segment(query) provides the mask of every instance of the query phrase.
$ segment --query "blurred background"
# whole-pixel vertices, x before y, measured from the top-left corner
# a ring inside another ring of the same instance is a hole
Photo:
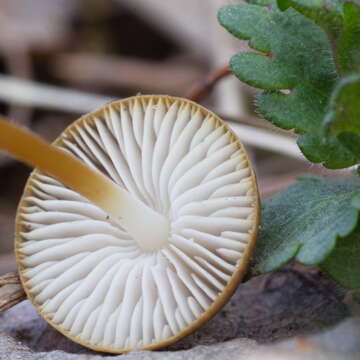
[[[212,110],[229,123],[244,143],[255,167],[261,198],[265,199],[294,182],[299,174],[310,173],[328,176],[345,176],[341,171],[329,171],[307,162],[297,148],[295,134],[276,129],[256,115],[254,104],[257,90],[242,84],[233,75],[221,76],[208,93],[203,91],[218,74],[226,75],[226,67],[230,57],[240,51],[248,50],[246,42],[236,40],[217,23],[217,12],[223,5],[240,3],[240,0],[37,0],[0,0],[0,112],[13,122],[29,128],[49,141],[53,141],[69,124],[81,116],[113,100],[138,94],[163,94],[190,97]],[[287,337],[307,329],[313,329],[348,316],[348,309],[343,305],[341,291],[315,270],[299,269],[290,266],[276,273],[258,277],[240,286],[240,291],[215,321],[193,338],[197,345],[202,337],[207,341],[209,333],[231,334],[240,322],[246,331],[237,335],[267,340]],[[13,250],[15,214],[30,168],[0,152],[0,275],[17,269]],[[54,333],[34,316],[28,313],[12,309],[4,315],[2,325],[7,324],[15,339],[28,339],[36,348],[46,351],[56,346],[67,346],[66,339]],[[346,347],[357,350],[360,331],[360,321],[356,318],[343,323],[337,328],[311,338],[300,336],[291,340],[293,344],[285,343],[286,349],[300,351],[299,359],[319,358],[305,355],[314,348],[318,353],[317,336],[334,349],[339,351]],[[280,360],[278,349],[273,354],[267,347],[263,354]],[[38,335],[31,336],[33,328]],[[332,359],[338,359],[336,353]]]
[[[0,112],[14,122],[30,128],[48,140],[53,141],[66,126],[83,114],[93,110],[111,100],[143,93],[185,96],[198,87],[202,87],[209,74],[226,65],[230,57],[241,50],[246,50],[246,45],[230,36],[217,22],[217,10],[224,5],[238,1],[210,0],[205,1],[121,0],[1,0],[0,5]],[[230,75],[219,80],[210,93],[199,98],[200,102],[214,111],[229,122],[244,142],[255,164],[261,192],[263,199],[293,182],[299,173],[322,171],[306,162],[295,145],[293,134],[276,131],[264,121],[256,118],[253,105],[255,90],[243,85],[234,76]],[[13,237],[16,208],[29,172],[29,168],[0,153],[0,274],[16,269],[13,252]]]

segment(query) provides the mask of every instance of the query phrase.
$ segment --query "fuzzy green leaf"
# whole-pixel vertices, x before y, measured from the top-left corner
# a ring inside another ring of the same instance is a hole
[[[354,2],[339,0],[278,0],[277,2],[280,9],[285,10],[291,7],[311,19],[317,24],[325,30],[329,38],[333,44],[334,55],[334,59],[338,66],[338,70],[341,75],[349,74],[360,71],[360,5]]]
[[[330,99],[329,110],[324,121],[324,125],[325,133],[330,137],[337,134],[337,138],[342,144],[355,158],[360,159],[360,75],[356,74],[343,78],[336,87]]]
[[[344,141],[339,141],[338,137],[331,135],[323,138],[320,133],[309,133],[298,138],[298,145],[306,157],[311,161],[316,163],[319,162],[323,162],[327,168],[336,169],[350,166],[358,162],[359,157],[355,155],[356,148],[360,146],[358,142],[353,143],[352,139],[344,138]],[[353,149],[349,147],[353,145]]]
[[[353,300],[358,303],[360,304],[360,291],[357,291],[353,293],[352,296]]]
[[[357,159],[360,159],[360,75],[357,74],[348,76],[340,81],[332,94],[329,106],[329,111],[324,122],[325,132],[332,134],[341,134],[337,137],[342,143],[346,147],[352,152]]]
[[[360,136],[360,74],[351,75],[341,80],[335,88],[331,97],[329,106],[330,108],[325,125],[329,127],[332,133],[337,134],[344,132],[353,132]]]
[[[241,5],[235,6],[227,6],[221,9],[218,14],[218,20],[226,29],[236,37],[246,40],[249,40],[249,46],[256,50],[268,53],[270,52],[270,44],[268,35],[270,15],[269,11],[265,8],[255,5]]]
[[[311,19],[317,24],[323,28],[329,34],[331,38],[337,38],[338,29],[342,26],[343,18],[343,2],[339,0],[278,0],[278,5],[281,10],[285,10],[291,7],[295,9],[307,17]]]
[[[359,160],[360,158],[360,136],[353,133],[348,132],[344,132],[340,134],[337,137],[343,145],[344,146]]]
[[[295,84],[295,78],[291,78],[283,71],[281,63],[280,63],[262,55],[255,53],[248,53],[244,52],[236,55],[230,60],[230,68],[239,78],[241,80],[255,87],[269,89],[281,89],[293,87]],[[242,69],[246,69],[243,72]]]
[[[320,268],[336,281],[343,286],[350,289],[356,289],[360,288],[360,227],[358,226],[351,234],[343,239],[338,240],[333,252],[326,259],[321,265]]]
[[[264,6],[268,6],[277,7],[277,1],[275,0],[244,0],[249,4]]]
[[[340,72],[345,75],[360,72],[360,5],[354,2],[347,2],[344,6],[344,21],[342,30],[339,37],[336,49],[336,60],[339,65]]]
[[[265,91],[257,97],[257,105],[262,115],[276,126],[286,129],[295,129],[297,133],[304,133],[314,131],[317,129],[317,125],[316,119],[322,111],[319,107],[319,100],[316,96],[314,97],[303,88],[297,88],[288,95],[282,93],[277,91]],[[304,117],[301,117],[301,113],[303,113]]]
[[[298,143],[305,156],[313,162],[321,162],[328,168],[342,168],[358,163],[359,157],[337,134],[331,133],[325,137],[322,129],[324,121],[332,107],[328,105],[332,92],[339,82],[343,74],[353,70],[360,66],[360,43],[359,39],[360,9],[359,5],[341,0],[278,0],[279,9],[274,6],[263,7],[256,5],[232,5],[222,8],[218,13],[219,22],[230,32],[240,39],[249,40],[249,46],[264,54],[252,53],[241,53],[234,56],[230,62],[231,69],[238,78],[247,84],[266,90],[257,96],[257,111],[265,118],[281,128],[290,129],[301,135]],[[349,93],[353,94],[354,88],[344,94],[342,101],[347,104],[354,101],[348,97]],[[252,3],[264,5],[262,1],[251,1]]]
[[[345,237],[353,231],[357,223],[359,208],[352,203],[353,199],[360,199],[360,179],[327,179],[310,177],[312,178],[304,178],[296,184],[291,186],[286,190],[264,202],[260,237],[258,241],[254,257],[254,273],[262,273],[272,271],[278,268],[293,258],[306,265],[314,265],[323,262],[334,248],[338,237]]]

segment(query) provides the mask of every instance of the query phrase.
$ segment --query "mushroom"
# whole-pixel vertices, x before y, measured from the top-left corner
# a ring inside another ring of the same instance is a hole
[[[16,223],[16,254],[21,280],[28,297],[42,317],[62,333],[74,341],[92,349],[105,352],[120,353],[136,349],[155,349],[172,343],[193,331],[214,315],[230,297],[244,274],[255,242],[259,220],[259,202],[255,176],[243,146],[228,126],[215,115],[199,105],[188,100],[166,96],[137,96],[108,104],[99,110],[82,117],[67,128],[54,143],[53,152],[19,155],[37,157],[32,163],[40,168],[33,171],[27,183],[18,208]],[[14,148],[7,144],[8,151],[17,152]],[[48,162],[40,164],[39,157]]]

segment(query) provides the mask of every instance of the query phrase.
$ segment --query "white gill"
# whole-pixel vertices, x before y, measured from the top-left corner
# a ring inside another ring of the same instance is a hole
[[[95,169],[103,173],[138,199],[167,218],[171,225],[167,244],[151,252],[144,251],[119,223],[114,222],[100,209],[56,180],[36,171],[30,183],[31,190],[21,211],[22,226],[21,243],[18,248],[28,287],[35,303],[51,322],[70,336],[85,344],[117,351],[127,348],[140,348],[164,341],[176,335],[197,320],[223,291],[233,273],[240,265],[254,227],[256,197],[250,168],[242,147],[226,127],[210,114],[205,114],[190,103],[163,99],[151,100],[136,98],[128,105],[109,104],[101,115],[90,116],[79,121],[62,136],[62,147]],[[143,226],[139,217],[138,226]]]

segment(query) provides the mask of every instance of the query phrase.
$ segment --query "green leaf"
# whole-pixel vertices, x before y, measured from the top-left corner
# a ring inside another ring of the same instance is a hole
[[[357,135],[353,133],[346,132],[339,134],[337,137],[342,144],[358,159],[360,159],[360,136]]]
[[[319,125],[319,120],[324,111],[325,103],[318,95],[311,92],[307,92],[306,88],[297,86],[290,94],[284,94],[278,91],[265,91],[257,97],[257,102],[258,110],[262,116],[277,126],[286,129],[295,129],[296,132],[301,134],[314,131],[318,131]]]
[[[347,3],[343,0],[277,0],[278,8],[272,6],[262,7],[273,3],[268,0],[247,0],[253,5],[229,5],[220,10],[218,16],[220,24],[238,38],[249,41],[249,46],[262,54],[243,52],[234,56],[230,62],[230,68],[240,80],[252,86],[265,90],[257,96],[257,109],[262,116],[277,126],[286,129],[292,129],[300,135],[298,143],[303,153],[312,162],[322,162],[327,168],[344,168],[358,163],[360,156],[353,136],[331,132],[323,134],[324,119],[333,119],[336,114],[346,113],[347,117],[359,117],[358,109],[360,102],[353,99],[359,98],[356,84],[349,85],[341,76],[351,73],[360,68],[360,6],[354,3]],[[348,132],[353,132],[354,121],[352,127]],[[342,123],[349,122],[343,118]]]
[[[341,80],[337,85],[332,94],[329,105],[329,111],[326,119],[325,124],[332,133],[337,134],[344,132],[352,132],[360,136],[360,74],[351,75]],[[359,41],[360,43],[360,36]]]
[[[360,15],[360,5],[354,2],[338,0],[278,0],[278,6],[280,10],[285,10],[291,7],[314,21],[318,25],[324,29],[332,43],[335,60],[338,65],[338,70],[341,75],[349,74],[360,71]]]
[[[360,5],[353,2],[349,2],[344,4],[344,23],[342,32],[340,34],[336,50],[337,54],[337,63],[339,63],[339,67],[342,74],[351,74],[356,72],[360,72]]]
[[[297,89],[297,98],[304,92],[308,92],[320,99],[320,107],[325,105],[321,100],[326,100],[337,78],[336,69],[331,57],[331,47],[324,31],[317,26],[313,22],[292,9],[282,12],[269,10],[255,5],[235,5],[222,8],[219,13],[219,21],[225,28],[239,38],[249,40],[249,46],[273,57],[274,66],[281,67],[283,75],[292,86]],[[245,77],[249,70],[239,64],[236,75]],[[231,63],[236,66],[236,58]],[[266,76],[266,68],[261,76]],[[308,58],[312,59],[311,63],[307,62]],[[261,58],[259,56],[256,61],[259,62]]]
[[[324,128],[326,133],[335,134],[340,134],[338,138],[342,144],[352,152],[354,156],[360,159],[360,95],[360,75],[351,75],[341,80],[336,87],[330,99],[329,110],[324,122]]]
[[[332,94],[329,105],[329,110],[324,121],[324,129],[329,138],[333,134],[338,135],[338,140],[352,153],[355,158],[360,159],[360,73],[343,78],[337,85]]]
[[[323,28],[329,34],[331,38],[336,38],[337,33],[339,28],[342,24],[343,20],[343,2],[339,0],[278,0],[278,5],[281,10],[285,10],[291,7],[295,9],[307,17],[313,20],[317,24]]]
[[[250,4],[262,6],[270,6],[277,7],[277,4],[276,0],[246,0],[247,3]]]
[[[246,52],[235,55],[230,62],[230,68],[239,78],[241,80],[255,87],[269,89],[284,89],[292,87],[295,85],[295,79],[290,77],[284,72],[280,63],[262,55],[255,53],[244,53]],[[246,69],[243,72],[242,69]]]
[[[321,161],[328,168],[333,169],[337,169],[350,166],[358,162],[359,157],[354,154],[355,149],[350,149],[351,144],[349,139],[344,139],[344,142],[340,141],[337,137],[333,136],[324,137],[319,133],[310,133],[299,137],[297,142],[304,155],[311,161],[316,163]],[[359,141],[352,146],[360,146]],[[346,145],[343,143],[346,142]]]
[[[343,286],[350,289],[356,289],[360,288],[360,227],[358,226],[350,235],[342,239],[339,239],[333,251],[320,266],[323,271],[325,272],[336,281]]]
[[[261,230],[254,256],[254,273],[261,273],[273,271],[294,258],[305,265],[314,265],[323,262],[334,248],[338,237],[345,237],[353,231],[357,223],[359,208],[352,204],[353,199],[360,199],[360,178],[340,179],[311,178],[306,178],[270,199],[265,201],[263,205]]]
[[[355,208],[360,210],[360,195],[357,195],[353,197],[351,203],[351,205]]]
[[[255,5],[243,5],[235,6],[227,6],[221,9],[218,14],[218,20],[226,29],[236,37],[246,40],[249,40],[249,46],[256,50],[268,53],[270,52],[270,46],[268,36],[270,14],[268,10],[262,7]]]
[[[360,304],[360,291],[357,291],[353,293],[352,296],[353,300],[358,303]]]

